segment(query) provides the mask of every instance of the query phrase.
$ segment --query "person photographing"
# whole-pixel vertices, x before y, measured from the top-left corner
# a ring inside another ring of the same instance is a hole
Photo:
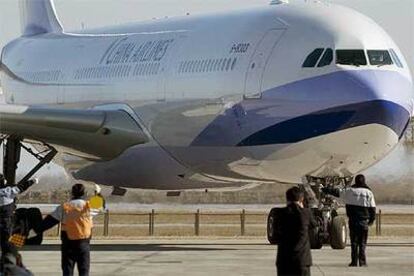
[[[284,208],[278,210],[278,225],[279,238],[276,264],[278,276],[311,276],[310,268],[312,265],[312,260],[309,236],[309,229],[316,227],[317,224],[309,208],[304,208],[304,194],[298,187],[294,187],[287,190],[286,194],[287,206]]]

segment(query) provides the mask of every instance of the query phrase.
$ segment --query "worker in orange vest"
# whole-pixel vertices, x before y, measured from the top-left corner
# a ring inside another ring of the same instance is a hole
[[[92,220],[92,214],[89,201],[85,201],[86,194],[84,185],[80,184],[75,184],[72,188],[71,192],[72,196],[71,200],[60,205],[49,215],[43,220],[42,227],[43,232],[61,222],[62,226],[61,235],[62,246],[61,247],[62,261],[61,265],[64,276],[70,276],[74,274],[74,270],[75,264],[77,264],[78,270],[80,276],[88,276],[90,268],[90,242],[93,225]]]

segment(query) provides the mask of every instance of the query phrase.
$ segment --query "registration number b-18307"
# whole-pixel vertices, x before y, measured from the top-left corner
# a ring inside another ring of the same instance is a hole
[[[230,52],[230,54],[239,53],[246,53],[248,50],[250,46],[250,43],[236,43],[232,45]]]

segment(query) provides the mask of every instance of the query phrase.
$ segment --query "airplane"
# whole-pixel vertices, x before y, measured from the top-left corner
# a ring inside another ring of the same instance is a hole
[[[27,179],[46,163],[53,161],[62,165],[75,180],[115,187],[114,193],[124,194],[126,188],[154,189],[172,191],[233,187],[264,183],[299,184],[317,204],[313,207],[321,225],[315,235],[316,249],[329,242],[333,248],[344,248],[346,243],[346,223],[336,214],[336,203],[321,192],[321,187],[347,185],[353,176],[378,162],[394,149],[404,134],[414,110],[413,84],[407,63],[398,47],[384,30],[369,18],[349,8],[325,3],[290,4],[285,1],[272,1],[270,5],[251,9],[203,15],[187,15],[75,32],[65,32],[59,20],[52,0],[24,0],[21,6],[22,36],[12,41],[1,50],[1,78],[6,104],[0,106],[0,131],[4,148],[4,174],[10,183],[14,183],[21,150],[27,150],[39,159],[39,164],[22,179]],[[274,242],[272,238],[274,217],[269,215],[268,226],[269,241]]]

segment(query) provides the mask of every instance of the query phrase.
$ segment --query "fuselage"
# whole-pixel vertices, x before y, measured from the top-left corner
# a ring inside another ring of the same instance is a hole
[[[65,152],[60,155],[60,160],[76,178],[101,184],[143,188],[171,189],[231,186],[235,183],[266,182],[280,182],[299,183],[304,176],[351,176],[378,162],[397,145],[413,113],[413,87],[408,67],[399,49],[384,31],[371,20],[360,14],[342,7],[321,4],[297,5],[283,4],[258,9],[202,16],[189,16],[86,31],[79,33],[48,34],[20,38],[5,46],[2,55],[2,62],[5,68],[1,80],[7,104],[49,105],[62,107],[128,109],[137,119],[151,138],[150,143],[130,148],[116,159],[103,162]]]

